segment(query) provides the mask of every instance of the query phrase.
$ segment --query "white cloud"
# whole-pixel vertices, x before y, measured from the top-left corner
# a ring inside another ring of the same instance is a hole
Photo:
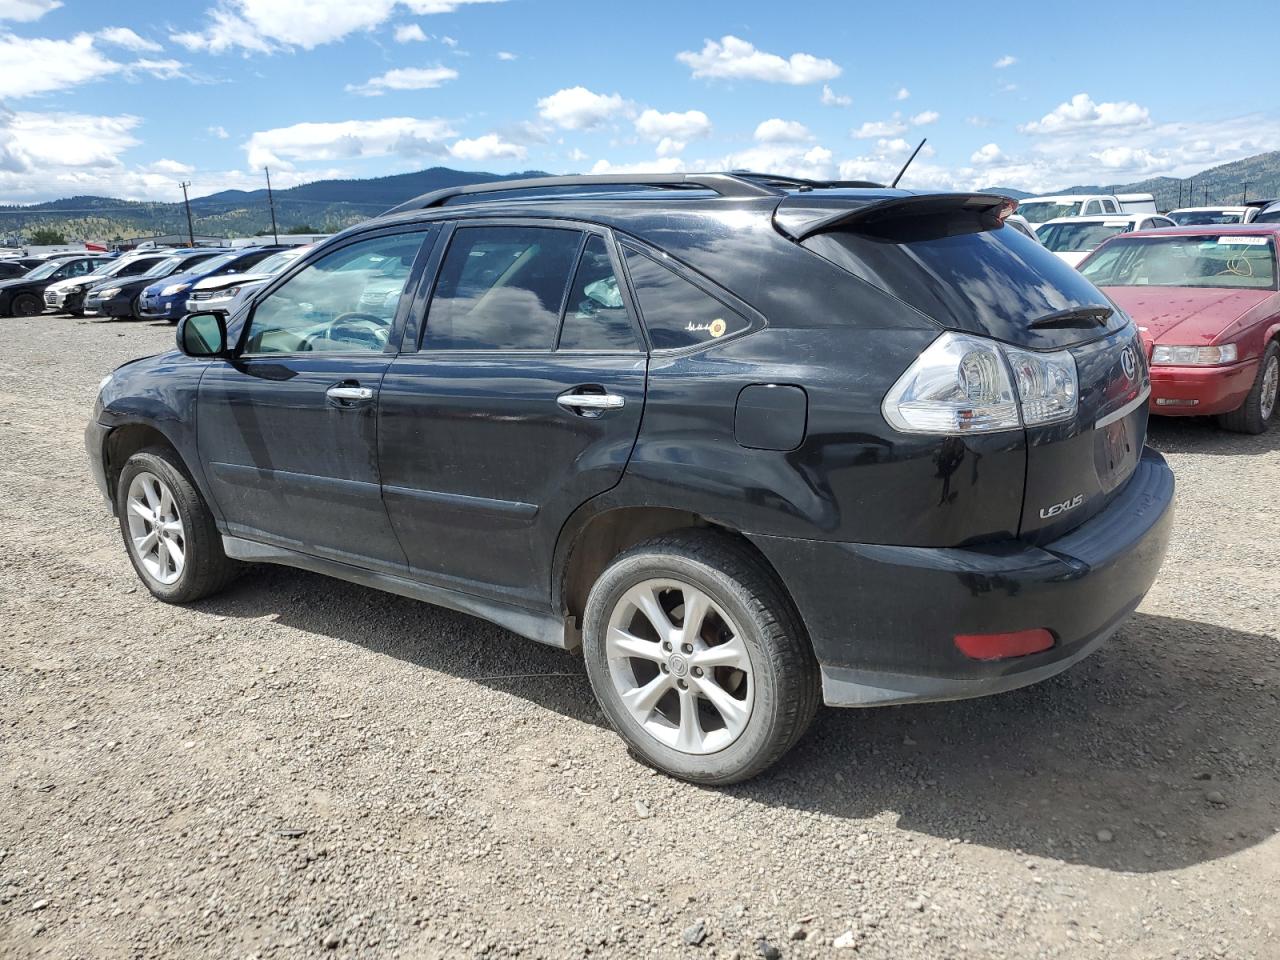
[[[144,38],[128,27],[110,27],[97,32],[97,37],[104,42],[137,52],[157,52],[163,48],[160,44]]]
[[[375,120],[353,120],[333,122],[305,122],[253,133],[246,145],[249,168],[259,168],[265,165],[290,167],[293,161],[338,160],[393,155],[408,159],[445,155],[448,149],[444,141],[457,135],[446,119],[419,119],[404,117],[388,117]]]
[[[22,97],[65,89],[122,72],[124,65],[105,56],[95,48],[93,35],[81,32],[67,41],[39,38],[22,38],[9,34],[0,34],[0,99]]]
[[[646,109],[635,120],[636,131],[642,137],[649,140],[671,139],[681,141],[686,141],[709,135],[711,131],[711,122],[704,112],[697,110],[663,113],[653,109]]]
[[[188,164],[165,158],[163,158],[148,165],[147,169],[153,172],[181,176],[191,174],[195,168]]]
[[[727,34],[719,41],[706,39],[700,52],[686,51],[677,54],[677,60],[690,67],[694,78],[749,79],[796,85],[816,83],[833,79],[841,74],[841,68],[831,60],[818,58],[806,53],[794,53],[788,58],[759,50],[749,42]]]
[[[496,55],[498,60],[503,61],[513,61],[518,59],[517,54],[507,51],[499,51]]]
[[[1060,104],[1039,120],[1029,122],[1018,127],[1019,132],[1030,134],[1060,134],[1085,129],[1146,126],[1150,121],[1148,109],[1133,102],[1125,101],[1095,103],[1087,93],[1079,93],[1066,102]]]
[[[723,169],[739,169],[816,179],[830,179],[834,172],[833,153],[823,146],[807,146],[791,143],[763,143],[722,158],[717,166]]]
[[[589,155],[580,149],[576,147],[569,152],[568,157],[571,161],[580,162],[589,159]]]
[[[217,138],[224,140],[229,138],[230,136],[229,132],[222,125],[215,125],[207,128],[208,133]]]
[[[965,122],[973,127],[983,128],[991,126],[995,121],[991,118],[979,115],[970,115],[965,118]]]
[[[238,48],[246,52],[269,53],[281,48],[298,47],[309,49],[340,40],[354,32],[372,30],[403,9],[414,16],[452,12],[462,5],[477,3],[499,3],[505,0],[221,0],[208,13],[209,22],[204,30],[175,33],[171,39],[189,49],[220,53]]]
[[[799,142],[813,139],[812,135],[805,125],[797,121],[785,120],[778,118],[771,118],[760,123],[754,131],[754,139],[759,142],[766,143]]]
[[[895,119],[887,121],[866,121],[859,127],[851,131],[851,135],[858,139],[869,139],[898,136],[907,130],[907,125],[899,120]]]
[[[997,59],[993,64],[993,67],[997,69],[1002,69],[1007,68],[1019,62],[1016,56],[1006,54]]]
[[[453,37],[445,35],[440,37],[442,43],[451,48],[456,48],[458,45],[458,41]]]
[[[911,144],[903,138],[882,138],[877,141],[877,149],[881,152],[887,154],[899,154],[908,152],[911,148]]]
[[[141,71],[159,79],[171,79],[184,76],[184,63],[175,59],[156,60],[152,59],[139,59],[128,65],[127,70],[131,77]]]
[[[596,162],[589,171],[593,174],[633,174],[656,173],[671,173],[684,172],[685,168],[684,161],[676,156],[625,164],[615,164],[603,159]]]
[[[451,68],[437,66],[426,68],[399,68],[371,78],[363,84],[346,86],[346,91],[366,96],[379,96],[389,91],[404,91],[436,88],[458,77],[458,72]]]
[[[917,126],[928,125],[934,123],[941,117],[937,111],[927,110],[914,115],[911,119],[911,123]]]
[[[995,142],[985,144],[971,155],[970,162],[977,164],[990,164],[998,161],[1004,159],[1004,154]]]
[[[474,139],[460,139],[449,147],[449,154],[456,159],[472,161],[480,161],[501,158],[524,159],[528,151],[524,146],[505,141],[495,134],[490,133]]]
[[[422,30],[421,26],[415,23],[397,25],[394,31],[394,40],[398,43],[423,42],[428,40],[426,33]]]
[[[822,89],[821,98],[822,105],[836,107],[846,107],[850,106],[852,102],[852,98],[846,95],[840,95],[835,93],[829,85],[824,84]]]
[[[31,22],[39,19],[47,13],[62,6],[61,0],[0,0],[0,20],[11,20],[21,22]]]
[[[619,94],[605,95],[595,93],[581,86],[561,90],[537,101],[540,117],[560,128],[570,130],[584,130],[599,126],[627,105]]]
[[[677,155],[683,152],[687,145],[684,141],[679,141],[669,137],[664,137],[658,144],[655,151],[658,157],[669,157]]]
[[[908,99],[911,95],[909,90],[905,87],[900,87],[894,95],[894,99],[900,101]]]

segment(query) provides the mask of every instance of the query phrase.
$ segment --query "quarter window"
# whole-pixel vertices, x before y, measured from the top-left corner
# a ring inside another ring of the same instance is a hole
[[[410,271],[426,233],[418,232],[377,237],[347,245],[308,265],[258,304],[251,320],[244,352],[256,354],[311,352],[380,352],[385,348]]]
[[[429,310],[423,345],[424,349],[485,350],[551,350],[554,346],[567,286],[582,239],[580,231],[537,227],[463,227],[456,230],[444,259]]]
[[[637,345],[633,329],[604,238],[593,234],[589,238],[582,252],[567,302],[558,347],[562,350],[634,350]]]
[[[748,326],[747,321],[724,304],[681,276],[642,253],[626,250],[626,262],[642,317],[654,349],[677,349],[704,343],[741,331]]]

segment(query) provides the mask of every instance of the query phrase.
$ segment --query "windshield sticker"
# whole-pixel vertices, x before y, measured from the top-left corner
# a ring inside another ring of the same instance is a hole
[[[1265,245],[1268,241],[1266,237],[1243,236],[1224,236],[1217,239],[1218,245],[1248,245],[1252,246]]]

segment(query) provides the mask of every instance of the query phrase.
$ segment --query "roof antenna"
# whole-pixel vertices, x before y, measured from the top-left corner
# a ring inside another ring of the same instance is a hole
[[[927,138],[923,138],[904,164],[890,185],[891,188],[896,188],[899,182],[915,158],[927,141]]]

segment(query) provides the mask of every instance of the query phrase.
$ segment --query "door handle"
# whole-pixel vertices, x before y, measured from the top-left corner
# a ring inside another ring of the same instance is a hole
[[[356,402],[372,400],[374,393],[372,388],[349,385],[336,385],[329,388],[326,392],[326,396],[329,400],[337,402]]]
[[[609,394],[585,394],[569,393],[557,397],[557,403],[563,407],[577,411],[599,411],[622,408],[625,404],[625,398],[619,395]]]

